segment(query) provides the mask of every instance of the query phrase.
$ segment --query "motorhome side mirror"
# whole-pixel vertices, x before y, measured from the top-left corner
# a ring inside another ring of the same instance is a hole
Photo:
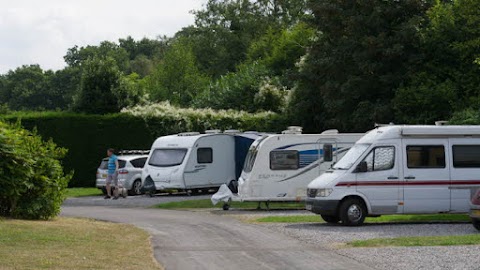
[[[367,172],[368,170],[367,162],[365,161],[361,161],[363,162],[360,162],[357,166],[355,171],[358,172]]]
[[[333,161],[333,146],[330,144],[324,144],[323,149],[323,158],[324,162],[329,162]]]

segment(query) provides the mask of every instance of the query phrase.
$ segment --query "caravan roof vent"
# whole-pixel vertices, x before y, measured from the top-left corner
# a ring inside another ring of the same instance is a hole
[[[321,134],[328,135],[337,134],[340,132],[336,129],[329,129],[331,130],[326,130],[321,133]]]
[[[193,136],[200,135],[200,133],[198,132],[185,132],[183,133],[179,133],[178,136]]]
[[[238,134],[242,132],[239,130],[229,129],[231,130],[225,130],[224,133],[227,134]]]
[[[242,133],[246,134],[259,134],[259,132],[257,131],[246,131]]]
[[[374,128],[377,128],[387,126],[389,126],[396,125],[392,122],[391,122],[388,124],[374,123]]]
[[[435,124],[437,126],[443,126],[448,124],[448,121],[436,121]]]
[[[302,127],[298,126],[289,126],[287,129],[287,130],[282,131],[282,134],[302,134]]]
[[[217,129],[213,130],[207,130],[206,129],[205,134],[216,134],[221,133],[221,130]]]

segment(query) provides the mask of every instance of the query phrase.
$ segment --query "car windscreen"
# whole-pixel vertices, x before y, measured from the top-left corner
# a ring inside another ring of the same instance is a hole
[[[107,170],[108,168],[108,158],[104,158],[106,159],[103,159],[99,167],[99,169],[103,170]],[[119,168],[124,168],[126,165],[126,161],[124,160],[118,159],[119,164]]]
[[[155,149],[151,155],[148,162],[149,165],[159,167],[165,167],[176,166],[182,164],[184,159],[187,152],[187,149]]]

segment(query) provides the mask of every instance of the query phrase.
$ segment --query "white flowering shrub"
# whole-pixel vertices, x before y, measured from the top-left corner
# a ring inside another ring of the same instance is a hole
[[[271,112],[249,113],[244,111],[203,109],[183,108],[176,107],[167,102],[157,103],[131,107],[123,109],[121,113],[143,118],[152,130],[152,126],[156,126],[153,130],[158,130],[159,134],[169,134],[177,132],[194,131],[202,131],[210,129],[220,129],[224,130],[229,129],[269,131],[273,132],[282,130],[285,125],[282,115]]]

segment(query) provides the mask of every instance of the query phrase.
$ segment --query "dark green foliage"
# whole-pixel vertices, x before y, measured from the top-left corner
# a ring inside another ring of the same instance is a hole
[[[250,116],[244,116],[237,118],[213,113],[201,114],[195,113],[182,115],[174,111],[170,113],[164,113],[161,117],[155,116],[133,116],[127,113],[103,115],[92,115],[56,112],[32,113],[17,113],[0,117],[10,122],[15,122],[20,118],[22,126],[30,130],[37,128],[39,134],[45,139],[52,138],[55,143],[62,147],[69,149],[68,153],[63,162],[67,171],[74,170],[74,176],[69,186],[78,187],[94,187],[96,170],[101,160],[106,154],[106,149],[112,147],[116,149],[150,149],[153,142],[159,136],[188,131],[202,131],[213,128],[270,131],[279,131],[285,128],[285,121],[277,115],[265,116],[265,118]]]
[[[298,87],[291,105],[293,116],[303,116],[304,119],[298,118],[299,123],[310,129],[314,127],[334,127],[341,130],[362,131],[370,129],[375,122],[389,122],[393,120],[391,101],[394,95],[394,90],[400,86],[409,72],[410,66],[418,61],[419,56],[416,32],[422,21],[428,7],[423,0],[391,1],[378,1],[374,0],[360,1],[343,0],[327,1],[313,1],[309,2],[314,15],[312,25],[321,34],[310,49],[303,70]]]
[[[151,100],[156,102],[169,100],[173,104],[188,107],[199,93],[208,85],[208,78],[200,72],[197,66],[195,56],[192,50],[192,45],[186,39],[177,39],[172,45],[166,53],[164,59],[159,63],[154,71],[147,79],[148,90]]]
[[[72,175],[65,175],[60,160],[67,153],[66,149],[59,148],[51,141],[42,141],[41,137],[35,132],[30,132],[23,129],[17,124],[6,124],[0,121],[0,216],[28,219],[49,219],[59,214],[61,205],[64,199],[64,192]]]
[[[119,107],[118,100],[113,92],[119,87],[121,74],[117,67],[114,59],[110,58],[100,59],[102,58],[92,58],[84,61],[82,76],[80,83],[80,90],[77,97],[75,99],[74,109],[79,112],[103,114],[106,113],[118,112],[121,108]]]
[[[448,119],[454,111],[463,110],[467,107],[478,109],[480,105],[480,66],[477,61],[480,56],[480,1],[472,0],[458,0],[454,1],[438,1],[428,12],[428,22],[421,31],[421,47],[424,58],[418,66],[412,67],[412,70],[416,70],[405,85],[396,93],[396,117],[405,123],[430,123],[434,120],[441,120]]]

